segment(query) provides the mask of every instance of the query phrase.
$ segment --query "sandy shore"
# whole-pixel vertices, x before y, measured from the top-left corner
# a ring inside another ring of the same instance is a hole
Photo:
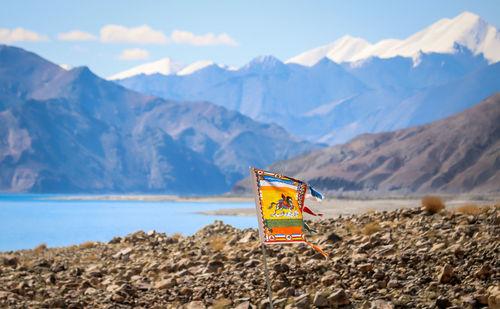
[[[306,205],[315,210],[325,215],[321,217],[306,216],[312,219],[324,219],[337,217],[340,215],[346,215],[357,214],[372,211],[389,211],[401,208],[413,208],[421,205],[421,198],[394,197],[366,197],[362,198],[325,199],[321,203],[314,200],[306,200]],[[203,202],[226,203],[254,203],[253,196],[176,196],[154,195],[104,195],[102,196],[76,196],[54,197],[47,199],[56,200],[91,200],[142,201],[159,202],[163,201],[180,202]],[[452,209],[467,204],[473,204],[480,206],[487,204],[494,204],[500,202],[500,196],[493,195],[491,196],[456,196],[442,197],[448,209]],[[196,212],[199,214],[225,216],[255,216],[255,208],[223,208],[222,206],[220,210]]]
[[[324,215],[323,217],[314,217],[306,215],[308,219],[324,219],[337,217],[340,215],[345,215],[358,214],[371,211],[389,211],[401,208],[412,208],[421,206],[421,199],[398,199],[394,198],[392,199],[328,199],[321,202],[311,201],[306,201],[306,205]],[[484,199],[477,199],[455,198],[453,199],[444,200],[447,209],[451,209],[468,204],[473,204],[480,206],[487,204],[494,204],[499,202],[500,198]],[[208,215],[246,216],[255,216],[256,212],[254,208],[223,208],[213,211],[206,211],[197,213]]]

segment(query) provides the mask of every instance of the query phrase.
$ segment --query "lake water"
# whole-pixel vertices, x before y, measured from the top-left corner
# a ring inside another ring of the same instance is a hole
[[[37,195],[0,195],[0,251],[6,251],[24,249],[31,249],[42,243],[46,243],[48,247],[56,247],[82,243],[88,241],[109,241],[115,236],[124,236],[139,230],[148,231],[153,229],[159,232],[164,232],[168,235],[179,233],[186,235],[194,234],[198,230],[216,220],[220,220],[237,228],[257,227],[256,217],[220,216],[195,214],[199,211],[207,211],[225,208],[254,208],[254,203],[183,202],[152,202],[132,201],[66,200],[44,200],[49,196]]]

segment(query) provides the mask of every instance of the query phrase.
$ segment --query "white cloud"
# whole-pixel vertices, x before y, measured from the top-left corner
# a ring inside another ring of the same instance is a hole
[[[16,28],[17,29],[10,30],[6,28],[0,28],[0,42],[7,43],[16,42],[29,41],[33,42],[48,41],[48,38],[33,31],[28,30],[20,27]]]
[[[120,56],[119,55],[119,59],[124,60],[146,60],[150,58],[149,52],[146,50],[135,48],[137,49],[130,49],[124,50]]]
[[[220,45],[230,45],[235,46],[239,44],[235,41],[228,35],[224,33],[217,36],[212,33],[205,34],[199,36],[187,31],[173,30],[171,37],[175,43],[195,45],[197,46]]]
[[[163,44],[168,42],[168,38],[160,31],[152,30],[148,25],[144,25],[136,27],[130,28],[118,25],[107,25],[101,28],[101,42],[124,42],[128,43],[149,44]]]
[[[95,40],[98,38],[94,35],[90,34],[90,33],[78,30],[74,30],[67,33],[62,33],[58,34],[58,39],[61,40],[79,41],[90,40]]]

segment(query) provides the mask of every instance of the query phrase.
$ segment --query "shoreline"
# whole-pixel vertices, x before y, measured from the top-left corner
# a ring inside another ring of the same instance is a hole
[[[339,216],[354,215],[367,212],[382,211],[389,211],[404,208],[413,208],[421,206],[421,197],[393,196],[366,196],[364,197],[350,197],[328,198],[320,202],[313,200],[306,200],[306,205],[325,215],[321,217],[306,216],[306,219],[317,220],[334,218]],[[179,196],[157,195],[113,195],[93,196],[90,195],[86,196],[65,196],[42,198],[45,200],[91,200],[114,201],[169,202],[198,202],[202,203],[206,202],[223,204],[228,203],[254,203],[254,196]],[[496,195],[444,195],[442,198],[448,210],[468,204],[474,204],[478,206],[500,202],[500,196]],[[221,207],[222,208],[210,211],[203,211],[193,212],[193,214],[224,216],[255,216],[255,209],[252,207],[248,208],[236,207],[227,208]]]

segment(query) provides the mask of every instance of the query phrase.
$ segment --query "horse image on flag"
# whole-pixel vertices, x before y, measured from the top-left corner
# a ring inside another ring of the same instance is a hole
[[[279,216],[278,212],[279,210],[281,214],[286,213],[292,211],[295,207],[293,204],[293,200],[291,196],[286,196],[283,194],[281,194],[281,199],[277,202],[271,202],[271,207],[270,205],[268,209],[270,209],[274,208],[274,214],[270,215],[272,216]]]
[[[308,242],[304,234],[304,230],[312,231],[303,221],[303,212],[315,215],[317,215],[304,205],[304,201],[308,187],[306,183],[289,177],[251,167],[250,170],[254,189],[259,228],[259,238],[263,244],[305,243],[311,246],[316,250],[327,256],[322,250]],[[310,188],[312,195],[319,199],[323,197],[316,191]]]

